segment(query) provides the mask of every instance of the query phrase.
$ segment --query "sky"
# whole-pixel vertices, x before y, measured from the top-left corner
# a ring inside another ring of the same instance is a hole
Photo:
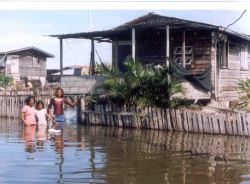
[[[150,12],[154,12],[161,15],[169,16],[207,23],[225,27],[236,20],[242,13],[245,9],[229,10],[178,10],[167,9],[161,10],[157,9],[137,10],[133,9],[121,10],[117,9],[105,10],[89,9],[78,10],[32,10],[0,9],[0,52],[8,51],[33,46],[55,55],[56,58],[48,59],[47,68],[51,69],[55,69],[59,68],[59,39],[48,36],[48,35],[57,34],[62,34],[84,32],[109,29],[120,25],[126,22],[146,14]],[[89,65],[90,57],[90,41],[83,39],[68,39],[63,41],[64,57],[64,66],[79,65]],[[250,8],[237,23],[229,28],[233,30],[242,33],[250,35]],[[103,43],[94,45],[101,58],[104,62],[111,62],[111,44]],[[98,62],[98,57],[95,58]]]

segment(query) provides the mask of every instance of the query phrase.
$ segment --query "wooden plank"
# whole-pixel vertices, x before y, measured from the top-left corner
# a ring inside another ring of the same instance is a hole
[[[202,134],[204,131],[204,124],[202,116],[202,113],[199,112],[198,115],[198,122],[200,122],[199,126],[200,124],[199,129]]]
[[[237,135],[238,132],[237,127],[237,122],[235,114],[236,113],[232,113],[231,115],[232,121],[233,135]]]
[[[188,111],[186,111],[187,115],[187,121],[188,119],[187,123],[188,121],[189,132],[193,132],[194,131],[193,127],[192,118],[192,112]]]
[[[161,108],[157,108],[158,119],[159,123],[159,129],[161,130],[165,129],[163,127],[163,123],[162,110]]]
[[[99,109],[102,113],[102,123],[100,124],[107,126],[107,123],[105,113],[104,115],[105,110],[105,106],[104,105],[100,105],[100,109]]]
[[[137,106],[135,109],[135,120],[134,124],[135,128],[140,128],[140,114],[139,109]]]
[[[232,114],[231,113],[227,113],[226,118],[226,125],[225,123],[226,127],[226,130],[227,134],[232,135],[233,135],[233,130],[232,119],[233,121]]]
[[[198,129],[199,127],[198,132],[203,133],[203,123],[201,115],[200,111],[199,113],[198,111],[197,115]]]
[[[173,109],[171,109],[170,112],[171,118],[171,122],[173,130],[176,131],[177,130],[177,126],[175,114],[175,110]]]
[[[111,127],[112,126],[114,126],[115,125],[113,117],[113,113],[111,112],[109,112],[110,118]]]
[[[199,126],[197,120],[197,116],[195,112],[193,112],[192,115],[193,124],[193,128],[194,132],[199,132]]]
[[[237,128],[238,132],[237,135],[244,135],[243,132],[242,124],[242,120],[239,112],[238,114],[237,112],[236,116]]]
[[[190,130],[188,128],[187,115],[185,110],[182,110],[183,120],[183,125],[184,131],[188,132]]]
[[[183,130],[182,120],[181,113],[179,109],[176,109],[175,112],[176,116],[176,120],[178,131],[183,131],[184,129]]]
[[[225,120],[223,115],[221,114],[219,114],[218,117],[218,121],[220,130],[220,134],[226,134],[225,124]]]
[[[121,117],[120,113],[117,114],[118,120],[118,127],[123,127],[122,117]]]
[[[130,116],[130,120],[131,126],[132,128],[136,128],[135,125],[135,114],[131,115]]]
[[[170,109],[166,109],[166,114],[167,124],[168,130],[172,131],[173,129],[172,123],[171,120],[171,116]]]
[[[123,115],[124,125],[125,128],[128,128],[128,124],[127,115]]]
[[[208,118],[208,122],[209,132],[207,133],[213,133],[213,124],[211,119],[211,115],[208,115],[207,118]]]
[[[220,134],[219,120],[217,115],[214,115],[212,119],[213,119],[213,123],[214,127],[213,125],[214,131],[212,131],[216,134]]]
[[[127,115],[128,127],[128,128],[132,128],[132,120],[131,115]]]
[[[152,109],[152,115],[153,119],[154,129],[159,129],[159,124],[157,110],[154,106]]]
[[[246,121],[248,132],[248,136],[250,136],[250,113],[247,113],[246,116]]]
[[[146,128],[146,121],[147,115],[145,111],[145,108],[142,108],[140,112],[142,113],[142,116],[140,118],[141,127],[144,128]]]
[[[167,125],[167,116],[166,109],[164,108],[161,109],[162,119],[162,124],[163,130],[168,130]]]
[[[124,128],[126,128],[125,116],[122,114],[121,113],[122,126]]]
[[[248,134],[248,130],[246,118],[246,114],[244,113],[239,115],[242,117],[240,117],[242,120],[242,124],[243,126],[242,125],[243,130],[243,134],[247,136]]]
[[[148,117],[146,122],[147,124],[146,125],[147,129],[151,129],[151,120],[152,122],[151,118],[152,118],[150,107],[146,107],[147,113],[147,117]]]

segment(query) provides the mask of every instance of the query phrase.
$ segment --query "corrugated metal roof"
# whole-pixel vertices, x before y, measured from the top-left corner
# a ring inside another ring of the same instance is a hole
[[[229,30],[231,29],[226,29],[222,27],[204,23],[171,17],[164,16],[153,13],[149,13],[149,14],[139,17],[135,19],[112,29],[100,31],[86,32],[68,34],[54,35],[50,35],[50,36],[64,39],[71,38],[81,38],[90,39],[99,37],[102,38],[108,38],[112,39],[112,38],[115,34],[124,32],[129,31],[133,28],[144,28],[157,27],[169,25],[171,27],[169,28],[174,28],[179,29],[177,28],[194,29],[206,29],[215,30],[236,36],[246,40],[250,41],[250,37],[246,35]]]
[[[54,58],[54,55],[51,54],[42,50],[32,46],[33,47],[27,47],[19,49],[6,52],[4,53],[8,55],[13,54],[17,54],[24,51],[31,51],[39,53],[47,57]]]
[[[149,14],[139,17],[133,20],[119,26],[113,29],[114,30],[119,30],[131,28],[142,27],[146,26],[145,27],[163,26],[165,25],[186,27],[195,28],[200,28],[215,29],[219,27],[217,26],[188,20],[181,19],[173,17],[162,16],[154,13],[149,13]]]

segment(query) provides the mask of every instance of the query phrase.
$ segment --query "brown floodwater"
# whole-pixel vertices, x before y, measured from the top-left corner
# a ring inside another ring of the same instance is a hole
[[[48,135],[47,133],[37,131],[36,127],[28,127],[24,128],[18,119],[4,118],[0,118],[0,184],[33,183],[70,183],[68,184],[81,183],[134,184],[209,184],[250,183],[250,138],[235,136],[227,136],[196,134],[176,132],[171,132],[147,130],[134,130],[105,127],[94,127],[77,125],[74,113],[67,112],[67,120],[62,135]]]

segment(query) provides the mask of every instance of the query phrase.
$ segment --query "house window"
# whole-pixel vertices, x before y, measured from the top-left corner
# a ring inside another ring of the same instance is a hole
[[[224,40],[219,40],[217,43],[217,56],[218,64],[219,62],[221,68],[228,68],[228,42],[226,39],[222,39]]]
[[[40,67],[40,62],[38,57],[33,57],[32,66],[35,67]]]
[[[242,42],[241,45],[241,52],[240,57],[241,69],[244,70],[248,70],[248,47],[247,43]]]
[[[185,67],[187,66],[191,66],[191,65],[193,61],[193,50],[192,46],[186,46],[185,49]],[[183,66],[182,48],[180,45],[178,48],[177,46],[174,50],[174,53],[173,54],[175,62]]]

